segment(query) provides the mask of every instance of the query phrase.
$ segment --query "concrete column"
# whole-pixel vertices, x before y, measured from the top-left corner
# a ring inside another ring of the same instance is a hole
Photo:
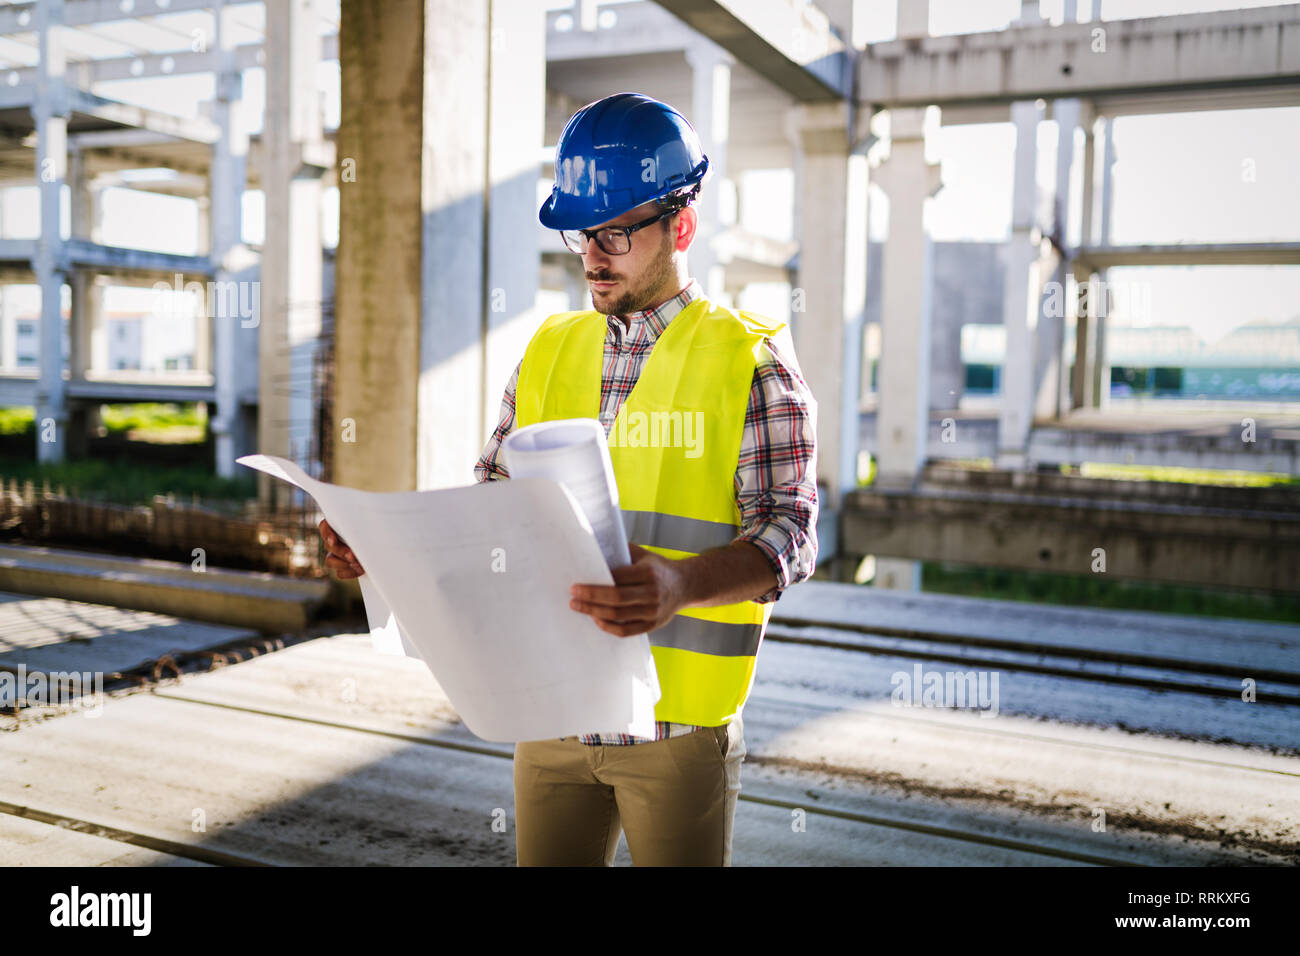
[[[1011,235],[1005,246],[1004,319],[1006,345],[1003,369],[997,464],[998,468],[1022,468],[1025,464],[1028,438],[1034,404],[1034,342],[1039,310],[1039,238],[1035,221],[1036,203],[1035,173],[1037,124],[1042,114],[1032,101],[1020,101],[1011,106],[1012,121],[1016,128],[1016,140]]]
[[[929,14],[930,0],[897,0],[897,38],[902,39],[914,37],[924,37],[929,35]]]
[[[63,0],[49,0],[36,6],[39,53],[36,94],[31,108],[37,135],[36,175],[40,202],[40,232],[32,268],[41,291],[39,375],[35,395],[38,462],[56,462],[66,459],[68,415],[63,378],[63,327],[61,292],[68,270],[61,232],[62,189],[67,173],[67,131],[68,109],[64,76],[66,60],[62,36]]]
[[[1110,405],[1110,368],[1107,356],[1106,340],[1107,320],[1106,310],[1100,310],[1095,314],[1093,340],[1093,372],[1092,403],[1094,407],[1105,408]],[[1113,200],[1113,167],[1116,160],[1112,117],[1106,116],[1103,127],[1102,187],[1100,205],[1100,227],[1099,244],[1106,245],[1111,244],[1111,219]],[[1105,283],[1108,279],[1108,269],[1100,271],[1100,279]]]
[[[69,323],[69,369],[71,378],[84,378],[87,371],[94,367],[91,340],[98,318],[95,314],[94,301],[97,297],[93,273],[79,268],[70,272],[71,304]],[[70,200],[70,235],[72,239],[89,239],[94,216],[95,197],[88,181],[85,155],[80,148],[69,150],[67,178]]]
[[[96,357],[103,358],[102,325],[102,306],[103,288],[98,276],[89,270],[77,269],[70,274],[69,279],[72,294],[71,301],[69,366],[70,376],[74,379],[85,379],[88,373],[96,370]],[[103,371],[102,363],[97,370]]]
[[[426,0],[424,8],[422,143],[424,162],[415,172],[421,188],[422,250],[415,286],[422,302],[417,329],[419,371],[414,438],[415,470],[409,479],[418,488],[455,487],[473,482],[472,467],[482,447],[485,425],[489,276],[493,261],[488,230],[491,196],[484,174],[493,159],[488,137],[493,125],[492,29],[500,30],[497,43],[509,48],[510,24],[495,17],[492,0]],[[534,144],[520,150],[529,163],[537,161]]]
[[[1036,415],[1049,419],[1058,419],[1069,406],[1070,384],[1064,368],[1064,343],[1065,309],[1056,307],[1065,304],[1065,291],[1070,264],[1064,256],[1060,256],[1050,278],[1062,293],[1046,298],[1040,314],[1035,346]],[[1058,129],[1058,141],[1055,188],[1052,205],[1052,220],[1047,228],[1058,250],[1069,247],[1070,174],[1073,162],[1075,131],[1079,124],[1081,105],[1077,98],[1054,101],[1053,113]]]
[[[0,280],[0,371],[16,367],[16,320],[8,311],[6,297],[6,285]],[[5,204],[6,190],[0,186],[0,238],[4,238],[5,216]]]
[[[727,170],[732,57],[709,41],[701,40],[700,44],[686,50],[686,59],[692,70],[692,96],[690,120],[700,136],[703,150],[710,162],[710,174],[698,197],[699,229],[690,251],[691,273],[699,279],[709,297],[719,300],[725,295],[724,263],[717,248],[717,241],[722,229],[720,206],[720,194]]]
[[[10,314],[6,297],[6,285],[0,281],[0,370],[7,370],[16,367],[16,319]],[[0,186],[0,238],[4,238],[5,218],[5,189]]]
[[[478,428],[468,462],[456,454],[441,454],[436,431],[421,427],[421,436],[427,443],[420,451],[429,473],[422,487],[461,486],[473,481],[472,466],[497,421],[504,386],[541,319],[535,309],[541,266],[537,192],[539,178],[537,156],[545,141],[545,10],[533,0],[492,0],[489,51],[487,157],[489,182],[486,196],[485,359]],[[580,257],[570,255],[569,269],[576,267],[580,296],[588,295]],[[440,310],[434,293],[433,314]]]
[[[790,115],[789,131],[796,146],[796,234],[799,244],[798,268],[792,292],[792,322],[798,335],[794,340],[803,374],[817,402],[818,479],[827,486],[828,496],[821,506],[824,513],[839,513],[843,493],[856,487],[859,419],[858,401],[866,293],[867,200],[868,172],[865,154],[850,149],[845,109],[840,103],[797,106]]]
[[[260,280],[240,280],[239,274],[250,267],[253,255],[242,243],[242,198],[246,183],[248,137],[237,111],[242,95],[242,76],[236,66],[230,8],[223,1],[214,4],[214,48],[220,60],[212,116],[222,133],[213,147],[209,181],[209,253],[212,264],[215,296],[208,305],[215,398],[209,426],[215,438],[215,462],[217,474],[225,478],[247,470],[235,464],[235,458],[257,451],[256,436],[239,407],[240,368],[257,363],[257,340],[260,311],[242,307],[262,304]]]
[[[880,409],[877,421],[878,482],[885,485],[914,486],[927,458],[932,277],[932,247],[923,230],[923,211],[926,199],[936,193],[941,185],[939,166],[925,161],[924,109],[902,109],[890,111],[890,155],[877,171],[876,179],[890,200],[889,230],[883,261],[882,352],[880,374]]]
[[[877,484],[886,487],[916,487],[928,455],[933,247],[922,226],[925,201],[942,187],[939,166],[926,162],[924,134],[925,109],[913,108],[890,111],[890,155],[877,172],[876,179],[890,200],[889,230],[883,256],[882,343],[877,421]],[[892,589],[919,590],[921,586],[921,562],[876,555],[875,586]]]
[[[473,466],[499,405],[501,388],[535,326],[537,250],[536,154],[542,143],[544,20],[525,0],[344,0],[340,32],[343,104],[338,156],[355,167],[355,182],[341,182],[341,227],[337,263],[335,430],[350,420],[353,439],[336,443],[336,482],[374,491],[469,485]]]
[[[1075,361],[1071,383],[1070,409],[1094,405],[1095,373],[1095,328],[1088,299],[1088,282],[1092,271],[1084,268],[1076,261],[1073,265],[1073,277],[1077,287],[1075,302]],[[1085,112],[1085,137],[1083,154],[1082,197],[1080,244],[1085,247],[1092,244],[1093,208],[1095,197],[1096,146],[1095,119],[1090,106]]]
[[[581,264],[582,260],[574,255],[571,262],[566,261],[563,270],[565,285],[565,290],[569,298],[569,309],[574,310],[588,309],[592,307],[589,288]]]
[[[211,200],[209,196],[199,196],[195,198],[196,206],[196,255],[210,255],[211,241]]]
[[[420,309],[422,226],[430,211],[422,208],[421,171],[426,111],[422,108],[427,24],[425,0],[342,0],[339,38],[342,108],[338,140],[340,175],[340,231],[336,259],[336,285],[333,482],[379,492],[416,488],[417,394],[421,364]],[[458,15],[453,9],[441,28],[466,40],[467,70],[474,69],[488,39],[481,33],[473,44],[462,22],[477,5],[465,4]],[[457,340],[462,348],[472,336],[463,326],[479,318],[447,309],[447,324],[463,329]],[[444,96],[449,116],[459,114],[458,88]],[[465,285],[481,282],[481,267],[468,279],[452,287],[460,295]],[[481,238],[471,232],[462,239],[469,246]],[[471,268],[473,249],[462,261]],[[474,197],[466,196],[462,205],[471,206]]]
[[[286,457],[310,471],[311,441],[315,428],[312,381],[313,361],[321,330],[322,264],[322,235],[320,226],[322,122],[315,78],[321,54],[315,0],[268,0],[266,7],[266,49],[276,52],[266,62],[266,108],[263,135],[265,164],[261,174],[266,198],[266,232],[262,263],[262,313],[259,328],[259,387],[258,450]],[[301,500],[301,495],[284,483],[259,474],[259,497],[263,504]]]

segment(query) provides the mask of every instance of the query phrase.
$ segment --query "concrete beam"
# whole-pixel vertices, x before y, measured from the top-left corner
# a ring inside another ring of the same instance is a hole
[[[180,402],[215,401],[216,395],[211,373],[202,372],[168,373],[165,377],[170,380],[178,377],[199,379],[202,385],[160,380],[163,376],[151,373],[140,375],[141,381],[125,380],[123,371],[111,372],[112,377],[72,378],[67,381],[67,395],[71,398],[109,402]]]
[[[84,88],[90,88],[93,84],[109,81],[220,72],[222,60],[214,48],[201,52],[185,50],[135,56],[105,57],[76,63],[76,81]],[[266,66],[265,45],[260,43],[235,45],[232,49],[235,67],[239,70]],[[320,37],[322,61],[336,61],[338,57],[338,38],[336,33]],[[6,81],[12,84],[33,81],[35,74],[35,67],[5,71]],[[216,8],[219,4],[214,0],[207,0],[205,6]]]
[[[1156,245],[1114,245],[1086,246],[1075,251],[1074,258],[1097,270],[1115,266],[1254,265],[1300,264],[1300,242],[1265,242],[1261,243],[1196,243]]]
[[[1058,480],[1041,487],[1024,474],[1001,473],[974,474],[966,486],[932,483],[914,491],[856,490],[846,503],[844,518],[845,549],[854,554],[876,553],[920,560],[947,561],[1021,570],[1104,575],[1116,578],[1300,594],[1300,580],[1293,572],[1300,560],[1300,502],[1293,490],[1279,503],[1273,489],[1144,488],[1160,484],[1046,476]]]
[[[1178,94],[1199,110],[1200,98],[1186,95],[1227,85],[1276,87],[1300,81],[1300,3],[1248,10],[1083,23],[1017,26],[995,32],[885,42],[870,45],[858,60],[858,94],[861,99],[883,106],[1003,102],[1023,99]]]
[[[660,5],[799,101],[810,102],[843,100],[851,91],[852,49],[826,15],[815,4],[793,0],[658,0]]]
[[[140,278],[158,278],[170,280],[175,275],[182,275],[184,281],[197,277],[209,277],[214,272],[208,256],[190,256],[104,245],[81,239],[70,239],[65,244],[66,260],[70,266],[94,269],[117,275],[128,275]]]
[[[72,112],[79,113],[127,128],[145,130],[166,135],[175,139],[208,145],[212,145],[219,137],[220,131],[214,123],[204,117],[181,117],[117,101],[74,87],[67,87],[68,108]]]
[[[564,9],[547,11],[546,46],[546,61],[553,62],[607,58],[618,58],[654,53],[681,52],[699,41],[699,34],[655,2],[631,2],[610,8],[618,16],[614,29],[585,30],[575,22],[572,28],[562,31],[556,28],[556,22],[562,17],[572,18],[574,12]],[[584,105],[578,102],[569,114]]]
[[[164,4],[154,0],[141,0],[137,3],[125,3],[120,0],[64,0],[60,5],[64,8],[63,23],[72,27],[142,18],[150,16],[209,9],[213,4],[212,0],[169,0]],[[36,0],[29,2],[7,4],[0,13],[0,35],[30,32],[33,28],[36,12],[42,3]]]

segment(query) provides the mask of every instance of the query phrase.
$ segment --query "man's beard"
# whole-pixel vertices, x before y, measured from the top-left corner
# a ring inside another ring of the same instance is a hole
[[[675,269],[672,257],[671,233],[667,233],[660,254],[652,263],[652,269],[641,286],[627,291],[603,310],[609,315],[624,316],[639,312],[658,304],[658,300],[662,295],[662,288],[675,279]],[[606,270],[587,276],[597,282],[611,274]]]

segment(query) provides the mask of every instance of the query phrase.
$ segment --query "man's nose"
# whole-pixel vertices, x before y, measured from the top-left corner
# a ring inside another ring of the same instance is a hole
[[[594,239],[589,239],[587,251],[583,254],[584,268],[589,272],[599,272],[611,266],[611,260],[608,254],[601,250]]]

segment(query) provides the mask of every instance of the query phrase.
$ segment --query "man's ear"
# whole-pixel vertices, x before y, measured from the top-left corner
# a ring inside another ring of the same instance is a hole
[[[686,251],[693,241],[698,225],[698,214],[693,206],[688,205],[680,211],[676,218],[676,231],[674,248],[678,251]]]

